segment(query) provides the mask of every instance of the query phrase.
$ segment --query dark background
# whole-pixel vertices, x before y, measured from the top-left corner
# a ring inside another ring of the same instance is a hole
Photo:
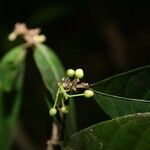
[[[30,27],[40,27],[47,38],[46,44],[51,47],[55,51],[62,61],[66,69],[67,68],[83,68],[85,72],[85,80],[91,83],[98,81],[115,74],[121,72],[141,66],[149,64],[150,54],[150,11],[148,2],[144,1],[138,1],[100,0],[72,0],[68,1],[54,0],[31,1],[27,0],[16,0],[10,1],[6,0],[4,1],[0,1],[0,55],[1,57],[11,48],[17,44],[17,42],[9,42],[7,39],[8,34],[12,31],[13,27],[16,22],[25,22]],[[42,82],[39,73],[36,68],[32,58],[32,54],[28,54],[24,90],[24,100],[21,115],[20,123],[16,140],[15,139],[14,149],[19,149],[23,150],[28,148],[33,149],[45,149],[46,141],[50,135],[50,124],[51,120],[49,116],[47,107],[43,100],[42,94],[40,94],[43,88]],[[109,117],[101,110],[98,107],[94,101],[83,101],[79,99],[76,101],[76,105],[78,117],[78,124],[79,130],[98,122],[109,119]]]

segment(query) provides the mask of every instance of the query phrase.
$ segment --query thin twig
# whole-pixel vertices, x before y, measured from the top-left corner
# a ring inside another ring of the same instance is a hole
[[[60,123],[56,122],[53,122],[52,125],[52,132],[51,139],[47,141],[47,150],[55,150],[55,147],[61,147],[62,141],[62,125],[61,127]]]

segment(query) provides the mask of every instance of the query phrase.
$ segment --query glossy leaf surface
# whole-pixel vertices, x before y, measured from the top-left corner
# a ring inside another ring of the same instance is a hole
[[[146,66],[138,69],[120,74],[104,80],[97,83],[92,87],[95,92],[95,96],[94,97],[99,106],[110,116],[113,118],[139,112],[149,112],[150,110],[150,66]]]
[[[94,125],[90,127],[72,135],[70,139],[68,139],[64,145],[64,150],[128,150],[149,150],[150,148],[150,113],[142,113],[140,114],[135,114],[118,118],[108,121]]]

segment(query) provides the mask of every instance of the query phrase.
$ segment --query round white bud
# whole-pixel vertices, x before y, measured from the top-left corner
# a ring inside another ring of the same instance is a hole
[[[73,77],[75,73],[76,72],[72,69],[68,69],[66,72],[67,76],[69,77]]]
[[[84,77],[84,73],[82,69],[77,69],[75,72],[75,76],[79,79],[83,78]]]
[[[10,33],[12,34],[9,34],[8,38],[10,41],[14,41],[16,39],[17,35],[14,33]]]
[[[67,114],[69,112],[68,107],[64,106],[62,107],[61,108],[61,112]]]
[[[52,116],[56,115],[57,111],[57,109],[55,108],[51,108],[49,112],[50,116]]]
[[[89,98],[93,96],[94,94],[95,93],[91,90],[85,90],[84,92],[84,96],[87,98]]]

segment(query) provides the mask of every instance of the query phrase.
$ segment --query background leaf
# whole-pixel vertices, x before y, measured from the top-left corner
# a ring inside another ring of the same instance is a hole
[[[23,45],[21,46],[19,46],[14,48],[7,53],[3,58],[0,63],[0,90],[3,91],[8,92],[13,88],[14,84],[18,77],[21,67],[22,67],[22,63],[24,62],[26,54],[26,51]]]
[[[51,49],[46,46],[42,44],[38,44],[35,49],[34,52],[34,58],[37,66],[39,70],[42,77],[44,83],[47,88],[52,95],[53,99],[55,98],[55,95],[57,91],[58,87],[58,83],[65,74],[63,66],[60,61],[58,57],[56,55]]]
[[[27,52],[23,44],[20,46],[16,47],[9,51],[2,59],[0,63],[0,95],[1,93],[0,102],[0,136],[1,134],[0,143],[0,149],[4,149],[6,150],[10,148],[10,144],[11,144],[14,137],[15,130],[14,128],[18,118],[20,110],[21,104],[21,95],[23,78],[24,70],[24,65],[25,57]],[[14,98],[13,96],[10,98],[14,99],[13,105],[10,110],[8,116],[7,114],[5,109],[4,111],[5,106],[4,103],[7,103],[5,97],[3,96],[5,92],[9,92],[13,89],[16,93],[16,95]]]
[[[149,112],[150,110],[150,93],[149,95],[150,87],[150,66],[146,66],[138,69],[117,75],[114,76],[97,83],[92,87],[95,91],[95,95],[94,97],[96,101],[100,106],[107,114],[113,118],[120,116],[122,116],[138,112]]]
[[[66,117],[66,122],[65,123],[66,127],[64,132],[65,134],[64,133],[65,138],[69,138],[67,137],[71,135],[74,133],[78,130],[77,124],[76,120],[77,122],[76,117],[77,117],[76,114],[75,104],[73,100],[71,100],[69,102],[69,106],[70,108],[69,112]]]
[[[114,150],[120,150],[120,149],[124,150],[128,149],[129,150],[149,150],[150,148],[150,113],[143,113],[139,114],[135,114],[115,119],[101,123],[94,125],[75,134],[71,136],[71,138],[65,143],[64,150],[84,150],[82,149],[89,150],[107,150],[105,149]]]
[[[0,92],[0,122],[2,122],[3,116],[3,95],[1,91]]]
[[[15,99],[14,100],[11,110],[7,116],[3,116],[4,112],[3,112],[0,124],[0,134],[2,138],[0,138],[0,149],[2,149],[6,150],[10,149],[10,147],[14,139],[15,135],[15,126],[17,122],[18,119],[21,106],[22,98],[22,91],[23,83],[24,69],[23,64],[18,78],[18,79],[15,84],[15,92],[17,94],[13,97],[11,97]],[[3,98],[1,102],[4,102],[5,98],[4,100]]]

